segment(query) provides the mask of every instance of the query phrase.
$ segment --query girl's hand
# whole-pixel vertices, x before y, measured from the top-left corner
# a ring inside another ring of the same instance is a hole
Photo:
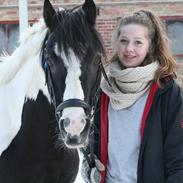
[[[105,169],[104,165],[101,162],[97,157],[98,156],[94,156],[95,160],[94,158],[95,166],[91,168],[88,164],[89,163],[85,160],[87,159],[84,159],[82,164],[81,171],[81,175],[85,182],[88,183],[100,183],[101,179],[101,171],[104,171]]]

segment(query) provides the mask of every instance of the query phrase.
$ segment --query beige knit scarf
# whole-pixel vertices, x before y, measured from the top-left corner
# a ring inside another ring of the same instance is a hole
[[[148,65],[142,67],[130,68],[124,69],[122,70],[118,62],[113,62],[110,66],[108,75],[111,86],[109,86],[109,85],[105,79],[102,79],[101,85],[102,91],[108,95],[110,99],[110,102],[113,108],[113,109],[117,110],[129,107],[135,103],[149,88],[153,80],[154,76],[155,73],[159,66],[158,62],[154,62]]]

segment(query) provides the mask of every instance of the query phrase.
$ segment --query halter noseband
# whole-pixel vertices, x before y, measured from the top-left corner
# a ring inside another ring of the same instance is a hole
[[[42,66],[45,72],[46,76],[46,81],[49,93],[51,97],[55,110],[55,116],[58,122],[62,114],[62,112],[65,108],[74,107],[80,107],[84,109],[86,113],[88,119],[91,121],[96,110],[97,102],[98,102],[99,88],[97,88],[94,94],[94,96],[92,100],[92,104],[91,105],[86,102],[83,100],[76,98],[69,99],[62,102],[61,102],[58,106],[56,102],[55,89],[53,82],[53,79],[49,64],[47,63],[49,62],[48,59],[46,52],[46,45],[47,41],[45,41],[44,47],[42,55]],[[97,74],[96,86],[100,81],[100,73],[99,75],[100,68]],[[101,68],[101,63],[100,66]]]
[[[60,118],[62,112],[65,108],[72,107],[80,107],[85,109],[86,111],[86,115],[87,113],[88,117],[90,117],[92,108],[89,104],[82,100],[75,98],[71,99],[69,99],[62,102],[56,107],[55,111],[55,115],[59,118]]]
[[[74,99],[69,99],[64,101],[56,107],[56,113],[60,112],[61,111],[65,108],[70,107],[81,107],[85,109],[86,109],[87,112],[90,112],[91,110],[91,106],[89,104],[82,100],[73,98]]]
[[[97,110],[97,104],[99,99],[100,91],[100,87],[97,88],[95,92],[94,96],[92,100],[92,104],[91,105],[84,101],[76,98],[66,100],[62,102],[57,106],[56,101],[56,99],[51,71],[48,63],[48,59],[46,55],[46,45],[45,43],[48,41],[45,41],[44,45],[43,49],[42,58],[42,66],[45,72],[46,76],[46,81],[51,98],[55,109],[55,116],[58,122],[60,118],[64,109],[70,107],[80,107],[84,109],[86,111],[87,117],[91,125],[91,128],[89,136],[93,136],[94,132],[94,126],[91,122]],[[103,65],[102,61],[100,60],[98,72],[97,74],[96,85],[99,85],[100,81],[100,70],[110,87],[111,86]],[[83,153],[90,167],[93,167],[94,165],[94,154],[92,150],[91,155],[90,157],[89,157],[86,149],[84,148],[80,148],[80,149]]]

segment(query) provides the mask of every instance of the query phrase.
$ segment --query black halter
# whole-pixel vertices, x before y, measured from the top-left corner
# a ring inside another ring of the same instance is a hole
[[[57,120],[57,122],[62,114],[62,112],[65,108],[72,107],[80,107],[84,109],[87,115],[87,118],[91,121],[96,110],[97,103],[99,98],[100,91],[98,87],[96,90],[94,96],[92,100],[92,104],[89,104],[85,101],[80,99],[74,98],[66,100],[57,105],[56,100],[55,92],[55,88],[53,84],[53,79],[49,64],[48,63],[48,58],[46,53],[46,49],[44,49],[42,56],[42,66],[45,72],[46,78],[46,82],[51,99],[55,109],[55,115]],[[98,69],[96,84],[97,85],[99,85],[100,81],[100,69]]]
[[[92,104],[88,104],[88,103],[82,100],[75,98],[69,99],[62,102],[61,102],[58,106],[56,102],[55,89],[53,83],[53,79],[49,65],[48,58],[46,52],[46,40],[44,46],[44,47],[42,55],[42,66],[45,72],[46,77],[46,81],[48,88],[55,110],[55,116],[57,121],[59,121],[60,118],[64,109],[70,107],[80,107],[84,109],[86,113],[87,117],[88,121],[89,120],[91,127],[89,136],[92,137],[94,133],[94,127],[92,121],[94,116],[97,111],[97,105],[99,98],[100,92],[100,73],[101,71],[103,75],[107,82],[108,82],[109,86],[111,86],[106,73],[101,59],[100,59],[98,72],[97,74],[96,85],[99,86],[98,88],[96,88],[95,94],[92,100]],[[95,164],[94,159],[94,154],[92,150],[90,156],[88,156],[87,150],[84,148],[80,148],[80,149],[84,155],[88,163],[91,168],[96,165]]]

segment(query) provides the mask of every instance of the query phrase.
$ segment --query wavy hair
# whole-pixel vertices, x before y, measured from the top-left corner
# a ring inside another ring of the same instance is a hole
[[[147,65],[155,61],[158,61],[160,65],[155,74],[154,79],[161,87],[160,79],[166,77],[166,76],[170,76],[173,78],[177,78],[176,66],[176,62],[171,51],[168,37],[167,37],[165,28],[160,18],[150,11],[145,10],[142,10],[135,12],[131,15],[122,17],[117,27],[116,31],[114,35],[114,45],[121,33],[121,27],[130,24],[134,24],[141,25],[147,28],[149,32],[150,40],[151,38],[151,43],[148,54],[147,55],[144,61],[141,66]],[[120,60],[119,59],[117,53],[114,53],[113,57],[109,60],[109,64],[112,62]]]

